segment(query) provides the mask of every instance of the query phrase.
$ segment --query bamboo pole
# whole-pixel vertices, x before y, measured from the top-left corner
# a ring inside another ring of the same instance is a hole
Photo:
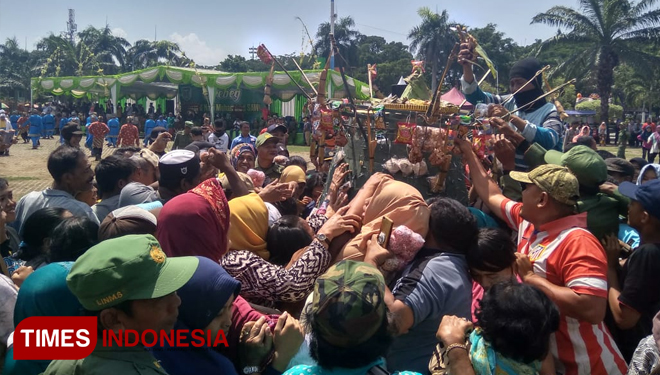
[[[506,100],[505,100],[500,104],[503,106],[512,100],[515,96],[517,94],[522,91],[522,89],[526,87],[529,83],[535,80],[539,75],[543,74],[546,70],[550,69],[550,68],[549,64],[540,70],[536,72],[534,76],[530,79],[515,92],[509,96]]]
[[[318,92],[306,75],[302,69],[296,61],[296,60],[292,58],[292,60],[302,75],[305,80],[309,85],[312,90],[314,91],[315,95],[319,96],[318,95]]]
[[[373,98],[373,85],[372,80],[371,69],[372,65],[368,63],[367,67],[368,79],[370,94],[370,98]]]

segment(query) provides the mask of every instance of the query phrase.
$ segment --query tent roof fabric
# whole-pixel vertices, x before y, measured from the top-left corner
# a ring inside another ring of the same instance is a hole
[[[464,101],[465,97],[462,92],[455,87],[454,86],[451,90],[441,96],[441,100],[451,103],[457,106],[460,105],[464,102],[464,104],[461,108],[462,109],[470,110],[474,108],[472,104]]]
[[[158,66],[141,70],[116,75],[79,77],[45,77],[31,78],[32,89],[57,95],[69,94],[75,97],[82,97],[91,94],[98,94],[104,96],[109,96],[109,90],[114,87],[119,98],[127,96],[144,96],[154,99],[160,97],[166,97],[170,98],[175,96],[179,84],[189,84],[199,87],[204,86],[221,90],[242,88],[263,90],[269,72],[230,73],[219,71],[167,66]],[[289,95],[291,91],[300,91],[288,75],[283,72],[275,72],[271,87],[273,96],[278,97],[282,94]],[[347,76],[347,82],[355,98],[364,100],[369,98],[369,85]],[[330,70],[328,74],[327,82],[336,99],[339,95],[346,92],[341,76],[338,72]],[[294,71],[289,73],[297,83],[311,93],[312,91],[300,72]],[[317,88],[322,70],[309,70],[304,73]]]

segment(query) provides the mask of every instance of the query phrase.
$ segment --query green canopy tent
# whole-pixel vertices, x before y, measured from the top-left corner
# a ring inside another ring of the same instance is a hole
[[[34,93],[41,92],[57,95],[66,95],[78,98],[98,96],[112,98],[114,113],[119,99],[128,98],[138,99],[144,97],[154,100],[161,98],[173,99],[179,96],[181,86],[190,85],[202,89],[205,99],[209,105],[211,116],[214,116],[216,103],[228,98],[238,100],[242,97],[254,97],[256,93],[261,93],[262,98],[268,72],[228,73],[219,71],[168,66],[158,66],[141,70],[115,75],[76,77],[40,77],[31,79],[31,105]],[[349,87],[345,88],[340,73],[329,70],[326,90],[329,98],[339,99],[345,97],[347,88],[357,99],[369,99],[369,85],[349,77],[347,81]],[[290,77],[283,72],[275,72],[271,89],[271,96],[275,101],[287,102],[302,94]],[[314,93],[298,70],[290,73],[294,80],[310,94]],[[321,70],[311,70],[304,73],[314,86],[318,87]],[[242,90],[250,91],[253,95],[239,95]]]

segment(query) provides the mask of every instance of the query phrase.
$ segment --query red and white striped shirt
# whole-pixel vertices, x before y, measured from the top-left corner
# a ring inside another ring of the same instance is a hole
[[[586,230],[586,213],[570,216],[545,224],[538,229],[520,216],[522,204],[509,200],[504,200],[501,207],[503,215],[511,228],[518,230],[518,252],[528,255],[533,265],[534,273],[556,285],[572,289],[575,293],[607,298],[607,259],[604,249],[593,235]],[[596,325],[567,316],[560,310],[560,328],[551,338],[551,351],[555,359],[557,372],[568,375],[609,374],[626,374],[627,366],[603,321]]]

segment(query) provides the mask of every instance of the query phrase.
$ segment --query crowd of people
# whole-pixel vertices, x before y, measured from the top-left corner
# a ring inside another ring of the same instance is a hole
[[[182,130],[172,134],[164,124],[147,122],[141,139],[136,117],[129,116],[121,127],[113,114],[91,113],[87,132],[92,155],[83,149],[80,119],[67,118],[60,132],[61,145],[49,155],[46,166],[52,178],[52,186],[14,200],[10,182],[0,177],[0,300],[0,344],[5,352],[3,374],[267,374],[272,375],[365,374],[652,374],[660,370],[660,166],[641,159],[627,160],[600,152],[589,135],[567,134],[552,102],[536,101],[543,83],[533,75],[542,67],[534,58],[516,62],[510,73],[513,97],[493,95],[478,88],[470,64],[465,62],[462,89],[469,101],[489,104],[489,122],[496,130],[493,161],[477,156],[469,139],[456,138],[454,152],[462,157],[470,190],[470,206],[444,196],[425,199],[417,189],[386,174],[374,173],[358,191],[351,190],[349,166],[338,156],[308,161],[287,152],[289,129],[282,121],[273,118],[255,138],[248,123],[238,121],[239,135],[229,138],[226,120],[184,121]],[[13,356],[14,329],[22,320],[35,316],[97,316],[99,330],[134,330],[140,335],[174,329],[225,332],[228,346],[196,348],[160,342],[152,347],[98,347],[83,360],[15,360]],[[460,56],[470,61],[471,47],[463,44]],[[101,150],[108,143],[115,149],[105,158]],[[34,135],[36,144],[49,133]],[[99,160],[93,169],[90,156]]]

